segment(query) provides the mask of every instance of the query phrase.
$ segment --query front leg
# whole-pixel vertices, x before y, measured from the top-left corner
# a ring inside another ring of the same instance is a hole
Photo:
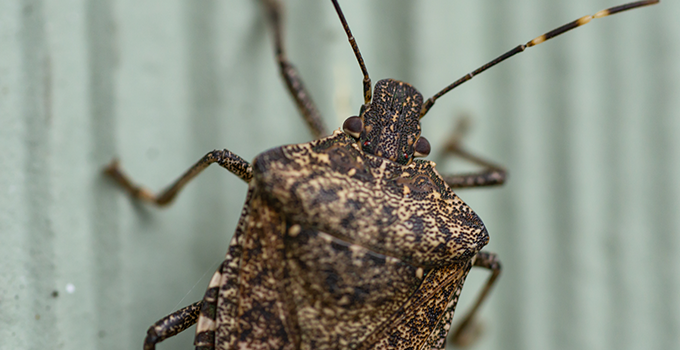
[[[301,79],[297,70],[287,58],[283,37],[282,14],[282,5],[279,0],[262,0],[263,4],[266,8],[267,18],[272,28],[274,39],[274,50],[280,73],[292,97],[315,139],[320,139],[328,134],[321,115]]]
[[[457,156],[477,165],[482,166],[484,169],[478,172],[464,174],[448,175],[442,174],[442,177],[449,186],[454,189],[460,188],[484,187],[489,186],[502,185],[506,181],[507,175],[505,168],[501,166],[470,153],[462,146],[462,139],[469,127],[469,119],[464,117],[459,119],[453,132],[439,156],[453,155]]]
[[[458,144],[450,153],[482,166],[486,169],[473,173],[450,175],[443,174],[442,177],[447,184],[453,189],[462,188],[483,187],[501,185],[505,183],[507,176],[506,170],[502,167],[482,159],[469,153]]]
[[[173,184],[160,194],[156,195],[143,187],[135,185],[121,170],[115,158],[104,170],[105,174],[110,176],[126,191],[134,198],[160,206],[164,206],[169,204],[186,184],[212,163],[217,163],[239,177],[246,182],[250,181],[252,177],[252,167],[248,162],[239,156],[225,149],[223,150],[216,150],[207,154],[189,169],[177,180]]]

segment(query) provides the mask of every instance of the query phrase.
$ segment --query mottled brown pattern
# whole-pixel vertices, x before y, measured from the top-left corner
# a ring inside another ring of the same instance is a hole
[[[399,312],[392,315],[392,319],[383,325],[383,332],[375,333],[358,349],[422,349],[426,347],[428,338],[434,335],[436,338],[436,327],[444,315],[448,307],[455,307],[459,295],[466,276],[471,267],[471,263],[468,261],[432,270],[416,292],[412,295]]]
[[[488,234],[479,218],[444,182],[433,167],[434,163],[424,160],[417,160],[406,166],[362,152],[351,137],[339,132],[328,138],[305,144],[286,146],[266,152],[258,156],[253,164],[255,185],[262,188],[270,198],[270,202],[292,221],[306,227],[312,227],[387,256],[393,256],[417,267],[437,267],[472,258],[488,241]]]
[[[385,79],[377,82],[374,89],[373,102],[367,105],[360,116],[364,124],[364,129],[359,138],[360,145],[365,152],[394,161],[400,164],[406,164],[411,161],[414,153],[414,145],[420,135],[421,131],[419,120],[423,97],[414,87],[409,84],[391,79]]]
[[[187,328],[198,319],[195,343],[199,349],[443,349],[463,283],[472,265],[488,269],[492,273],[473,308],[453,334],[456,344],[469,344],[477,333],[473,318],[502,270],[495,254],[479,252],[488,241],[487,231],[478,216],[450,189],[503,184],[506,174],[503,168],[465,151],[454,136],[446,151],[486,168],[478,173],[440,177],[432,162],[412,159],[429,153],[419,122],[439,97],[489,68],[527,49],[598,18],[659,2],[646,0],[613,7],[569,23],[512,49],[454,82],[424,102],[421,94],[409,84],[391,79],[380,80],[375,87],[372,101],[371,80],[358,47],[337,1],[332,1],[363,73],[364,101],[359,115],[343,124],[349,135],[336,131],[332,136],[313,142],[276,148],[259,155],[252,164],[227,150],[210,152],[158,196],[135,184],[121,171],[115,159],[105,171],[135,198],[161,206],[169,204],[181,189],[205,168],[216,162],[251,185],[240,220],[222,267],[214,274],[203,300],[166,317],[150,328],[144,345],[147,350],[153,349],[156,343]],[[315,138],[326,134],[322,119],[294,66],[288,61],[283,42],[281,3],[277,0],[262,0],[274,33],[274,50],[282,77]]]
[[[171,337],[183,331],[193,325],[199,317],[202,301],[200,301],[183,308],[169,315],[158,321],[148,329],[144,344],[144,350],[151,350],[155,348],[155,344],[169,337]]]
[[[218,295],[215,332],[215,349],[333,349],[420,348],[443,342],[462,283],[471,266],[471,258],[489,241],[486,230],[476,214],[450,190],[429,161],[415,161],[406,166],[361,151],[352,138],[336,131],[331,137],[309,143],[280,147],[261,154],[253,161],[253,179],[244,210],[226,260],[216,275],[223,282]]]
[[[305,229],[294,237],[286,236],[286,290],[292,297],[300,328],[302,348],[318,349],[323,348],[352,348],[362,343],[366,337],[387,321],[415,291],[423,280],[417,276],[417,269],[397,259],[379,254],[354,244],[350,244],[324,233]]]

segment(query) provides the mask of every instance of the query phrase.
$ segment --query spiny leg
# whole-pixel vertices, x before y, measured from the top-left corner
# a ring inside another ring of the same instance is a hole
[[[442,155],[455,155],[485,168],[484,170],[474,173],[451,175],[447,175],[443,174],[442,177],[451,188],[465,188],[502,185],[505,181],[507,176],[506,171],[503,167],[483,159],[472,154],[465,150],[462,145],[462,139],[464,135],[469,127],[469,119],[464,117],[459,119],[453,132],[442,151]]]
[[[203,301],[198,301],[171,314],[158,321],[148,329],[146,337],[144,341],[144,350],[154,350],[156,344],[168,338],[176,335],[190,327],[197,322],[201,309]]]
[[[250,181],[252,177],[252,167],[248,162],[239,156],[225,149],[223,150],[215,150],[207,154],[189,169],[177,180],[169,187],[158,195],[156,195],[144,188],[136,185],[121,170],[117,159],[114,159],[104,170],[105,174],[110,176],[134,198],[160,206],[168,205],[186,184],[212,163],[217,163],[239,177],[246,182]]]
[[[421,118],[426,114],[433,105],[437,99],[451,90],[471,79],[482,72],[511,57],[522,52],[529,47],[535,46],[566,32],[589,23],[593,19],[605,17],[611,15],[628,10],[655,4],[659,3],[659,0],[644,0],[629,3],[602,10],[593,15],[585,16],[552,30],[530,41],[525,44],[519,45],[475,70],[467,74],[453,83],[446,87],[426,101],[423,105],[421,112]]]
[[[286,53],[283,42],[282,14],[281,3],[277,0],[262,0],[266,10],[268,20],[271,24],[274,36],[274,43],[276,59],[278,63],[280,72],[285,83],[298,108],[309,127],[314,137],[318,139],[328,134],[322,118],[311,97],[304,86],[296,68],[289,62]]]
[[[454,332],[451,337],[451,341],[458,346],[465,346],[474,341],[476,337],[480,332],[479,327],[475,322],[475,317],[480,307],[487,297],[501,271],[501,265],[496,254],[484,251],[477,253],[474,266],[489,269],[492,273],[487,282],[484,288],[479,294],[477,300],[472,308],[463,319]]]

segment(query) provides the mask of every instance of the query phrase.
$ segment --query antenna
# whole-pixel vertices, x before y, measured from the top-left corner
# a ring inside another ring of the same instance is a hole
[[[421,119],[429,110],[438,98],[460,85],[470,80],[475,76],[503,61],[517,54],[522,52],[529,47],[535,46],[566,32],[589,23],[592,19],[605,17],[611,15],[628,10],[655,4],[659,3],[661,0],[643,0],[629,3],[602,10],[593,15],[584,16],[548,32],[522,45],[521,44],[475,70],[467,74],[446,87],[426,101],[423,105],[420,116]],[[360,62],[363,68],[363,61]]]
[[[338,0],[331,0],[341,21],[344,29],[348,37],[351,46],[354,52],[361,69],[364,77],[363,80],[364,105],[370,104],[372,97],[372,90],[371,81],[366,67],[362,56],[357,45],[356,41],[353,36],[343,13],[337,1]]]

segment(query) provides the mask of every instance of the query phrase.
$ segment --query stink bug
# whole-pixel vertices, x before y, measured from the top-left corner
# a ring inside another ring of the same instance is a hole
[[[150,328],[143,348],[152,350],[156,344],[198,322],[195,342],[198,348],[310,349],[443,348],[452,320],[454,311],[465,277],[473,265],[493,271],[475,306],[454,332],[454,342],[467,343],[474,332],[474,316],[501,271],[496,254],[480,251],[488,243],[488,232],[479,218],[451,189],[495,185],[506,181],[503,168],[466,152],[456,138],[448,151],[485,168],[476,174],[440,176],[431,162],[413,158],[430,154],[429,144],[421,135],[419,122],[442,95],[503,60],[596,18],[659,2],[641,1],[607,9],[567,24],[515,48],[470,73],[426,100],[410,84],[390,79],[379,80],[373,88],[362,55],[336,0],[332,1],[364,75],[364,102],[358,115],[347,119],[340,130],[328,137],[317,110],[296,71],[287,59],[282,39],[281,8],[276,0],[263,1],[274,33],[276,58],[285,82],[317,141],[285,146],[262,153],[251,163],[227,150],[210,152],[158,197],[131,182],[113,161],[105,171],[134,197],[159,205],[168,205],[183,186],[214,161],[249,183],[249,190],[237,229],[224,261],[212,278],[204,299],[164,318]]]

